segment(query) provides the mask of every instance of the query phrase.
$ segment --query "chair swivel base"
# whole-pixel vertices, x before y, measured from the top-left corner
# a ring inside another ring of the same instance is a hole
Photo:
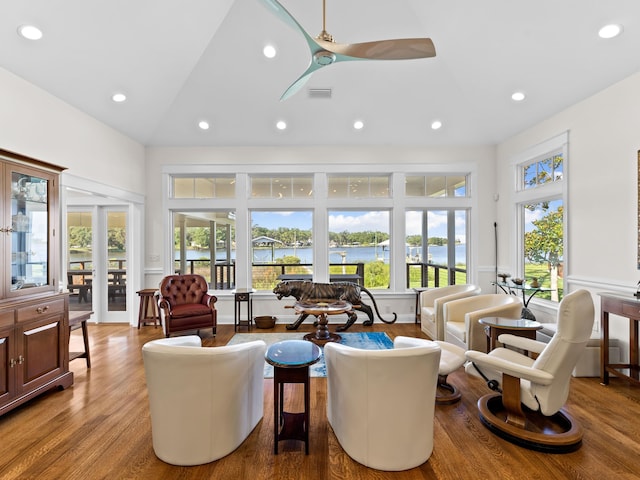
[[[449,405],[458,402],[461,398],[461,394],[458,389],[447,381],[447,375],[439,375],[436,393],[436,405]]]
[[[502,394],[488,394],[478,399],[478,406],[481,420],[484,425],[495,434],[508,441],[522,447],[546,453],[567,453],[575,451],[580,448],[583,435],[582,428],[573,420],[571,416],[562,410],[551,416],[546,416],[522,406],[526,419],[524,428],[506,422],[507,413],[502,401]]]

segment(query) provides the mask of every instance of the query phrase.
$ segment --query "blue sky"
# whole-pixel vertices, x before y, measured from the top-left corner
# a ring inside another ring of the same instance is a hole
[[[335,232],[347,231],[351,232],[366,231],[381,231],[389,234],[389,211],[331,211],[329,217],[329,230]],[[252,224],[271,229],[276,229],[280,227],[298,228],[302,230],[312,230],[312,213],[308,211],[271,211],[267,212],[253,211],[251,215]],[[445,212],[429,212],[429,219],[430,227],[429,236],[446,237],[447,216]],[[422,216],[420,212],[407,212],[407,235],[420,235]],[[456,237],[464,242],[465,234],[464,220],[456,219]]]

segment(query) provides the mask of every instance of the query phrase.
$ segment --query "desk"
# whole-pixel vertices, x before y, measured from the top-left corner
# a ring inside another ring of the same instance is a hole
[[[291,439],[305,441],[305,453],[309,455],[309,425],[310,399],[309,376],[309,366],[315,363],[320,359],[321,351],[317,345],[303,340],[289,340],[275,343],[269,347],[265,355],[266,361],[274,366],[274,454],[278,454],[278,444],[279,440]],[[300,413],[284,412],[284,383],[302,383],[304,387],[304,411]]]
[[[599,294],[601,298],[601,324],[600,361],[600,376],[602,385],[608,385],[610,372],[616,376],[625,378],[636,384],[640,384],[640,364],[638,326],[640,319],[640,301],[635,297],[614,293],[604,292]],[[628,318],[629,322],[629,364],[609,364],[609,314],[613,314]],[[619,370],[629,370],[628,374],[623,373]]]
[[[549,292],[554,290],[550,288],[534,287],[525,284],[519,285],[514,283],[498,282],[491,282],[491,284],[497,286],[506,294],[512,294],[517,295],[518,290],[522,293],[523,307],[521,316],[523,318],[535,321],[535,317],[532,312],[528,309],[528,305],[531,299],[539,292]],[[527,296],[526,292],[532,292]]]
[[[69,361],[79,358],[86,358],[87,368],[91,368],[90,354],[89,349],[89,340],[86,322],[94,312],[91,311],[69,311],[69,333],[74,330],[81,328],[82,330],[84,345],[84,352],[69,352]]]
[[[330,279],[328,280],[332,283],[339,282],[349,282],[361,284],[362,276],[355,274],[330,274]],[[294,280],[307,281],[311,281],[313,277],[311,274],[280,274],[277,278],[282,281],[290,281]]]
[[[321,299],[315,300],[310,299],[303,302],[298,302],[293,306],[297,313],[302,314],[314,315],[318,319],[316,332],[305,335],[303,339],[322,345],[328,342],[340,341],[341,337],[339,334],[329,332],[327,327],[328,321],[328,315],[340,314],[351,311],[353,307],[351,303],[340,300],[325,300]]]
[[[252,326],[252,299],[251,295],[257,290],[253,289],[240,288],[232,290],[234,297],[234,333],[240,326],[245,325],[249,331]],[[247,303],[247,320],[241,320],[241,307],[242,303]]]
[[[479,319],[480,323],[486,326],[487,340],[487,348],[489,352],[499,346],[498,336],[504,333],[506,333],[536,340],[536,331],[542,329],[541,323],[523,318],[521,319],[511,319],[499,317],[487,317]]]

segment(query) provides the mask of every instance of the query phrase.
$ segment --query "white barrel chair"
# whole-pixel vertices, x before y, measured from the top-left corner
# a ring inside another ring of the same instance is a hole
[[[480,294],[481,290],[478,286],[471,284],[461,284],[459,285],[452,285],[434,288],[421,292],[419,301],[421,330],[433,340],[444,340],[445,335],[443,321],[443,305],[449,301],[476,295]]]
[[[397,471],[411,469],[427,461],[432,453],[436,388],[441,350],[435,342],[423,339],[399,336],[394,339],[394,348],[386,350],[363,350],[336,343],[327,343],[324,348],[327,371],[327,416],[334,433],[345,452],[356,461],[368,467],[388,471]]]
[[[487,353],[487,337],[483,325],[479,324],[479,319],[486,317],[520,318],[523,304],[517,296],[501,294],[481,294],[475,296],[447,302],[443,308],[443,319],[445,334],[445,341],[451,343],[467,350],[475,350]]]
[[[226,456],[240,446],[263,417],[264,357],[267,345],[262,341],[254,341],[230,346],[202,347],[200,337],[191,335],[156,340],[146,343],[142,349],[150,409],[153,449],[159,459],[170,464],[184,466],[205,464]]]

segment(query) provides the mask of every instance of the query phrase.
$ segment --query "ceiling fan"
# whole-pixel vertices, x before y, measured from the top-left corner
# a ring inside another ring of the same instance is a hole
[[[428,58],[436,56],[434,44],[430,38],[417,38],[395,39],[349,44],[336,43],[325,28],[326,12],[326,0],[323,0],[323,20],[321,33],[315,38],[310,36],[287,10],[276,0],[261,0],[264,4],[272,10],[274,14],[293,27],[301,32],[307,41],[311,55],[311,60],[306,70],[282,95],[280,100],[284,100],[290,97],[300,90],[314,71],[337,62],[363,60],[398,60]]]

